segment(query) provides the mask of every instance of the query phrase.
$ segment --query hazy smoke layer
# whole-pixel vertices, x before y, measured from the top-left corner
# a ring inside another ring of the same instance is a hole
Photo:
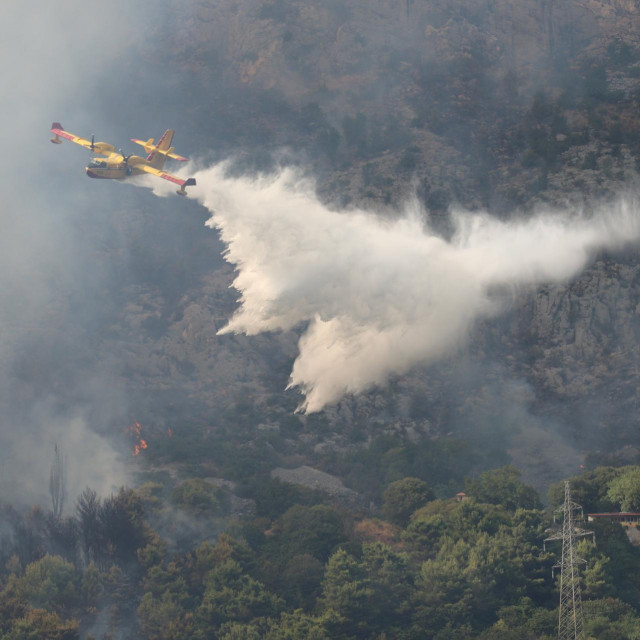
[[[392,221],[364,211],[336,212],[325,207],[314,195],[313,184],[288,169],[277,176],[258,180],[225,177],[224,166],[219,165],[196,174],[198,186],[194,193],[213,214],[207,226],[218,228],[227,247],[226,259],[238,267],[234,285],[241,293],[240,307],[221,333],[240,332],[250,335],[265,331],[286,330],[308,322],[299,344],[299,354],[291,373],[290,386],[300,388],[306,398],[301,408],[308,412],[317,411],[348,393],[359,393],[419,363],[432,362],[462,345],[475,319],[497,313],[517,286],[565,280],[577,274],[599,249],[616,249],[640,237],[640,223],[637,203],[627,199],[587,216],[580,212],[546,211],[526,220],[500,221],[486,214],[453,213],[455,233],[449,242],[425,227],[423,212],[415,202],[407,204],[401,218]]]

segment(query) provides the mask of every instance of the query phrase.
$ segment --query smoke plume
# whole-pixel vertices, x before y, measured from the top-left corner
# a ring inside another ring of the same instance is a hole
[[[520,289],[543,283],[566,281],[579,273],[598,251],[619,249],[640,237],[639,205],[630,197],[588,214],[583,211],[542,211],[527,218],[503,221],[484,213],[452,212],[454,232],[450,240],[439,236],[429,228],[426,214],[415,200],[408,202],[400,216],[390,219],[359,209],[343,212],[330,209],[315,197],[313,183],[291,169],[274,176],[255,179],[227,176],[223,164],[196,173],[198,186],[193,193],[212,214],[207,226],[218,229],[226,248],[225,258],[238,269],[233,285],[240,293],[239,307],[222,332],[253,334],[304,327],[289,384],[305,394],[300,410],[313,413],[349,394],[362,392],[420,363],[432,363],[462,347],[475,320],[499,313]]]

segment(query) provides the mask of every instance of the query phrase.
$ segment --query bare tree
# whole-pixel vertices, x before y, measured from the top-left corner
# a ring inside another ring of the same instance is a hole
[[[54,458],[50,473],[49,490],[52,501],[52,509],[54,518],[59,519],[63,511],[66,494],[66,480],[65,457],[56,442],[54,446]]]

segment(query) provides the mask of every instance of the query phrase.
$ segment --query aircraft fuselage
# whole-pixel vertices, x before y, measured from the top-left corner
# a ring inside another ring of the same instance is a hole
[[[122,156],[114,153],[115,157],[110,157],[106,159],[97,158],[93,158],[85,169],[88,176],[92,178],[103,179],[125,179],[134,175],[140,175],[145,172],[135,167],[136,163],[145,161],[138,156],[131,156],[126,163]]]

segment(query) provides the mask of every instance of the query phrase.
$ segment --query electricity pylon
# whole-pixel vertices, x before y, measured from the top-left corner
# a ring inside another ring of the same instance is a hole
[[[584,519],[582,507],[571,500],[569,481],[565,481],[565,498],[563,506],[555,511],[563,513],[563,520],[562,529],[544,540],[546,550],[546,542],[562,539],[562,557],[560,562],[553,567],[552,572],[556,569],[560,568],[560,597],[558,627],[558,640],[584,640],[582,607],[579,572],[579,564],[587,564],[584,559],[577,557],[575,550],[575,542],[577,538],[589,535],[595,536],[593,532],[584,530],[576,526],[576,521]]]

